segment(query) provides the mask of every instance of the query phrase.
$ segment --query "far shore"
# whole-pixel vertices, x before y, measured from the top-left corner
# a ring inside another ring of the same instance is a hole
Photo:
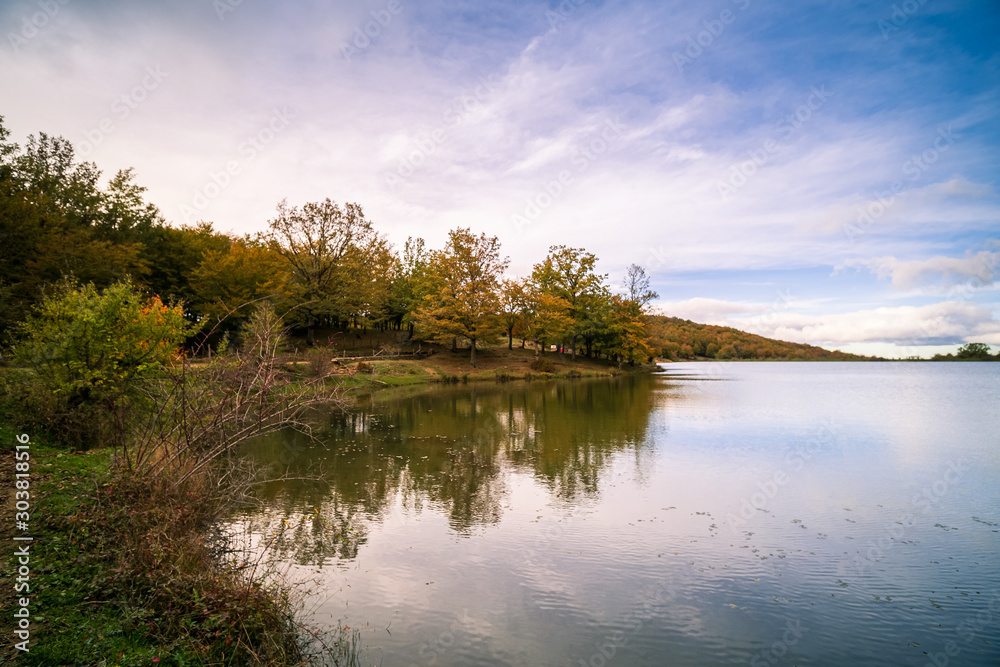
[[[470,366],[470,350],[461,348],[454,352],[446,348],[431,347],[429,353],[415,358],[411,357],[355,360],[336,357],[316,367],[316,361],[307,359],[290,363],[305,373],[322,373],[329,378],[341,381],[345,389],[353,392],[358,390],[440,383],[495,382],[524,380],[594,378],[654,372],[656,365],[651,363],[617,364],[604,359],[594,359],[578,354],[574,361],[570,352],[562,353],[551,351],[536,355],[535,350],[519,347],[509,350],[505,347],[495,346],[477,350],[477,366]]]

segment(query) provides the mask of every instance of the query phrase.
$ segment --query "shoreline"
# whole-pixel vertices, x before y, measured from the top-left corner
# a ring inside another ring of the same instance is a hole
[[[535,357],[534,351],[529,349],[486,348],[477,352],[477,368],[470,367],[468,350],[450,351],[437,351],[418,359],[392,359],[343,363],[334,357],[325,362],[330,368],[326,371],[313,360],[297,360],[293,362],[298,372],[314,375],[321,372],[329,379],[338,380],[347,394],[355,394],[360,390],[407,386],[480,382],[498,382],[613,377],[630,374],[654,373],[658,365],[648,363],[618,366],[607,360],[589,359],[579,354],[574,362],[568,353],[548,352]]]
[[[27,665],[63,662],[71,655],[96,665],[101,659],[148,663],[211,659],[230,651],[244,641],[234,630],[256,637],[267,648],[289,656],[304,636],[282,585],[243,579],[241,572],[207,554],[208,534],[190,525],[164,526],[163,545],[146,571],[112,574],[125,563],[109,544],[138,543],[156,533],[156,526],[143,518],[156,514],[142,493],[120,487],[112,465],[112,449],[104,447],[78,452],[40,433],[31,435],[33,561],[45,579],[29,593],[32,617],[30,652],[15,651],[9,644],[0,650],[0,661],[18,658]],[[429,389],[437,385],[615,377],[652,372],[657,366],[649,364],[619,367],[609,362],[552,353],[540,355],[542,370],[531,370],[536,360],[532,350],[492,349],[480,351],[478,368],[469,368],[467,350],[438,352],[421,359],[375,361],[344,364],[328,358],[323,376],[336,383],[346,397],[356,398],[395,388]],[[0,414],[1,472],[13,469],[15,436],[14,413]],[[286,362],[292,372],[314,377],[325,366],[307,358]],[[16,575],[12,548],[0,549],[5,579]],[[353,651],[350,635],[329,637],[342,655]],[[193,622],[199,642],[185,641],[175,629]],[[9,509],[14,502],[12,485],[0,495],[0,502]],[[159,610],[149,618],[133,618],[130,609]],[[162,605],[167,582],[173,590],[170,607]],[[7,618],[0,626],[12,637],[13,628]],[[71,647],[88,646],[83,655]]]

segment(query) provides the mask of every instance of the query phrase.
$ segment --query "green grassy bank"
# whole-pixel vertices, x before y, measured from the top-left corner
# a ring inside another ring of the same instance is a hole
[[[209,550],[195,498],[130,484],[111,471],[111,451],[69,452],[32,437],[29,450],[29,529],[14,534],[33,537],[33,542],[2,542],[2,576],[7,582],[4,607],[8,611],[22,598],[27,598],[30,617],[28,652],[16,649],[14,613],[3,613],[0,662],[29,665],[218,665],[297,664],[304,658],[288,595],[279,588],[267,588],[224,566]],[[2,425],[0,433],[3,479],[14,480],[14,430]],[[21,558],[14,551],[28,544],[30,573],[25,580],[31,589],[13,592]],[[3,498],[12,520],[14,513],[14,483],[7,481]]]

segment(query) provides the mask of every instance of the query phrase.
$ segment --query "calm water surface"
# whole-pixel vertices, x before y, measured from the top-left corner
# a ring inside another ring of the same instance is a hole
[[[276,483],[262,490],[263,507],[235,523],[257,535],[271,535],[289,520],[275,552],[294,580],[301,581],[319,623],[359,628],[372,660],[387,667],[418,665],[999,665],[1000,652],[1000,363],[685,363],[665,366],[662,374],[621,379],[439,388],[367,397],[348,415],[332,415],[321,446],[290,433],[254,443],[250,453],[262,464],[279,462],[296,474],[319,471],[324,480]]]

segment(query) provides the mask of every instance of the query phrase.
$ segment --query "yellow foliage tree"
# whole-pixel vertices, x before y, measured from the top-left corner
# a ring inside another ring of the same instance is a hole
[[[476,368],[476,349],[479,342],[499,334],[501,330],[498,316],[500,279],[508,264],[508,260],[500,257],[500,245],[497,237],[474,236],[468,228],[458,228],[450,232],[447,246],[432,255],[425,278],[425,294],[415,319],[422,336],[442,343],[459,337],[469,340],[471,352],[470,365]]]

